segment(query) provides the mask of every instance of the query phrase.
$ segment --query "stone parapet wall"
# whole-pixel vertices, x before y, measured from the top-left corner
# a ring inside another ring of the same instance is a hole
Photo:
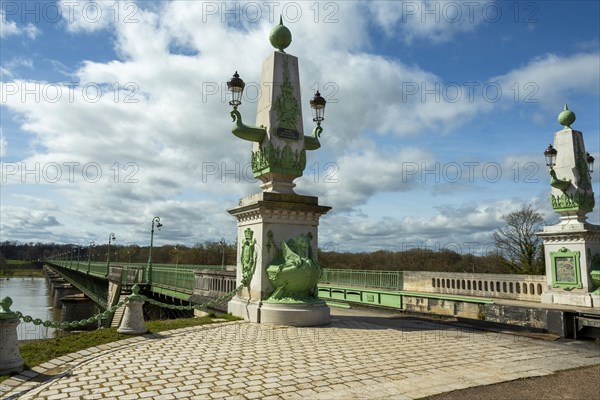
[[[540,302],[542,293],[546,288],[546,275],[493,274],[463,273],[404,271],[403,290],[410,291],[450,294],[531,301]]]

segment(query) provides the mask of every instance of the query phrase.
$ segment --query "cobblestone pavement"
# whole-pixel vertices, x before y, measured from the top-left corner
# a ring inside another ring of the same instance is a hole
[[[594,346],[579,346],[573,343],[557,343],[498,333],[483,332],[412,318],[357,317],[337,315],[329,327],[313,328],[278,327],[238,322],[188,328],[136,337],[71,354],[46,363],[0,384],[0,397],[11,399],[169,399],[412,399],[453,390],[535,376],[547,375],[559,370],[590,365],[600,364],[600,349]]]

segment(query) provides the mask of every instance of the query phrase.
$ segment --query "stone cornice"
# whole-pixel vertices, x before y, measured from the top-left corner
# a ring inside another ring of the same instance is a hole
[[[226,210],[237,218],[238,222],[248,222],[262,220],[266,222],[287,221],[295,221],[318,222],[320,216],[325,214],[332,208],[327,206],[282,202],[258,201],[258,202]]]

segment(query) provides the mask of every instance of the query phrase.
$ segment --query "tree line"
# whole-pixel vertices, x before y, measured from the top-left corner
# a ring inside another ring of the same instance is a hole
[[[365,270],[409,270],[454,272],[544,274],[544,254],[541,240],[534,234],[542,229],[544,222],[542,215],[534,211],[530,204],[518,210],[501,216],[506,225],[498,228],[491,236],[495,244],[495,250],[485,255],[462,254],[448,249],[443,249],[435,251],[427,249],[414,249],[398,252],[383,250],[359,253],[345,253],[318,249],[318,258],[322,268],[341,268]],[[72,260],[102,262],[107,260],[108,244],[88,246],[72,244],[44,243],[23,243],[15,241],[5,241],[0,243],[0,267],[6,267],[7,260],[30,261],[40,261],[56,256]],[[165,245],[152,248],[152,258],[154,263],[165,264],[210,265],[237,265],[237,251],[236,244],[206,241],[193,246],[179,245]],[[149,246],[111,244],[110,262],[137,263],[144,263],[148,261]]]

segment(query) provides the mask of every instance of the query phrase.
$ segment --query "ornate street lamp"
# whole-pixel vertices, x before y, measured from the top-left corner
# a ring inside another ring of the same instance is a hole
[[[546,159],[546,164],[550,169],[550,174],[551,178],[550,185],[564,192],[568,189],[571,184],[571,182],[567,180],[559,179],[556,174],[554,167],[556,164],[556,160],[558,152],[554,147],[550,144],[546,150],[544,151],[544,155]]]
[[[152,257],[153,239],[155,224],[156,222],[156,227],[159,231],[162,226],[160,222],[160,218],[155,216],[152,220],[151,227],[151,239],[149,251],[149,256],[147,266],[147,273],[146,282],[150,284],[152,272]]]
[[[589,173],[591,177],[592,172],[593,174],[593,169],[594,157],[589,154],[589,152],[586,152],[586,161],[588,168]]]
[[[546,165],[552,169],[556,164],[556,162],[557,150],[553,148],[554,147],[550,144],[546,150],[545,149],[544,153],[546,160]]]
[[[111,245],[112,241],[116,240],[116,238],[115,234],[111,232],[108,237],[108,241],[107,258],[107,274],[110,264],[110,257]]]
[[[240,78],[238,72],[236,71],[231,79],[227,82],[227,86],[228,90],[232,92],[232,100],[228,103],[232,106],[235,111],[240,104],[241,106],[241,100],[243,92],[245,85],[244,81]]]
[[[314,97],[310,101],[310,105],[313,112],[313,121],[317,123],[317,125],[313,131],[313,136],[319,137],[323,129],[321,127],[321,123],[324,119],[324,115],[326,103],[326,101],[320,94],[318,89]]]
[[[96,244],[95,243],[94,241],[90,241],[88,247],[88,263],[87,274],[91,273],[90,272],[91,262],[91,254],[92,256],[91,247]]]

